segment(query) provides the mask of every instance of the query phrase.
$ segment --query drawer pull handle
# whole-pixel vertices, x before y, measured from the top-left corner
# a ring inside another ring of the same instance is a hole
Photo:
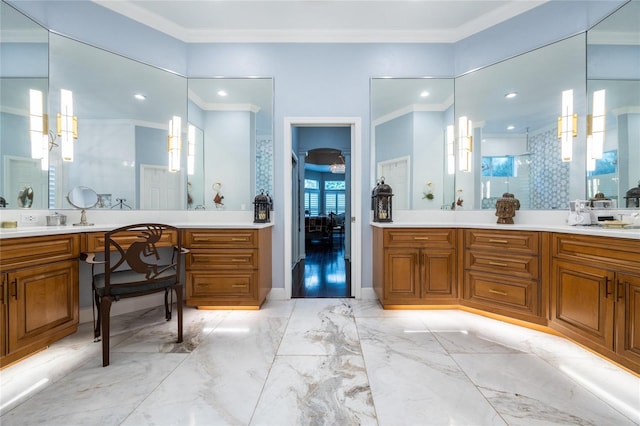
[[[232,287],[235,288],[243,288],[247,287],[247,284],[233,284]]]
[[[503,296],[507,296],[508,295],[507,292],[491,289],[489,289],[489,293],[495,294]]]
[[[499,262],[489,261],[489,265],[495,266],[506,267],[509,265],[506,263]]]
[[[231,240],[235,242],[241,241],[244,242],[248,240],[247,238],[232,238]]]
[[[235,258],[230,261],[234,262],[245,262],[245,259],[235,259]]]
[[[508,240],[491,239],[488,241],[492,243],[496,243],[507,244],[508,242]]]
[[[429,237],[425,237],[427,236],[423,237],[414,237],[414,240],[429,240]]]

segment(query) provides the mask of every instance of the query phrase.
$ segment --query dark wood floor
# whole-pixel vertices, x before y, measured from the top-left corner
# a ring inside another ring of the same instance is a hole
[[[350,263],[345,258],[344,235],[335,234],[331,241],[314,240],[306,242],[306,258],[302,260],[298,268],[299,273],[294,273],[292,294],[292,298],[320,298],[351,297],[350,287]]]

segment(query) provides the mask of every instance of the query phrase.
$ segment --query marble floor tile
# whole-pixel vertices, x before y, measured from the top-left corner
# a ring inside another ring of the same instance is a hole
[[[456,361],[505,420],[511,425],[557,424],[592,425],[634,425],[633,421],[603,401],[587,389],[533,354],[485,354],[480,357],[474,355],[462,354],[453,356]]]
[[[211,310],[184,309],[184,343],[175,344],[176,321],[165,322],[162,306],[118,316],[112,318],[111,366],[101,367],[101,344],[93,342],[92,324],[81,324],[78,332],[0,372],[0,425],[278,425],[391,425],[395,426],[466,425],[640,425],[640,378],[563,338],[458,310],[384,311],[377,301],[349,299],[299,299],[282,301],[267,301],[259,311]]]
[[[252,419],[251,425],[377,425],[376,417],[364,363],[361,356],[346,355],[348,356],[277,356]]]

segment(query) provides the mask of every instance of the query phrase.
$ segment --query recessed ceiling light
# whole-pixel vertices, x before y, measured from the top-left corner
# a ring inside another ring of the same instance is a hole
[[[227,96],[227,92],[223,90],[221,90],[217,92],[218,95],[222,97],[223,97]]]
[[[510,92],[506,94],[505,93],[505,98],[509,99],[514,98],[517,96],[517,92]]]
[[[138,93],[137,93],[133,95],[135,96],[134,97],[139,100],[145,100],[146,98],[146,96],[142,94]]]
[[[421,97],[427,97],[431,94],[427,91],[422,91],[420,94]]]
[[[514,130],[515,128],[515,126],[513,125],[509,125],[507,128],[507,130]]]

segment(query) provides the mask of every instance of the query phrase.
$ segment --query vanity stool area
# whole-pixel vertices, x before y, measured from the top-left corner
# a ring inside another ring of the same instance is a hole
[[[80,286],[89,294],[92,282],[81,282],[79,271],[80,254],[84,252],[96,252],[104,249],[104,232],[117,227],[101,225],[91,227],[35,227],[4,231],[0,244],[0,368],[5,367],[45,348],[52,343],[77,331],[80,317]],[[220,226],[191,225],[179,226],[183,239],[183,246],[190,250],[185,256],[185,305],[216,309],[260,309],[272,288],[271,253],[271,224]],[[166,239],[158,242],[158,247],[168,247],[173,243],[168,233]],[[90,308],[91,300],[84,300],[84,308]]]
[[[481,227],[389,224],[373,224],[373,288],[384,309],[436,309],[453,307],[563,336],[640,375],[640,232],[628,230],[613,234],[606,230],[563,227],[541,227],[537,230],[526,227],[485,226]]]

